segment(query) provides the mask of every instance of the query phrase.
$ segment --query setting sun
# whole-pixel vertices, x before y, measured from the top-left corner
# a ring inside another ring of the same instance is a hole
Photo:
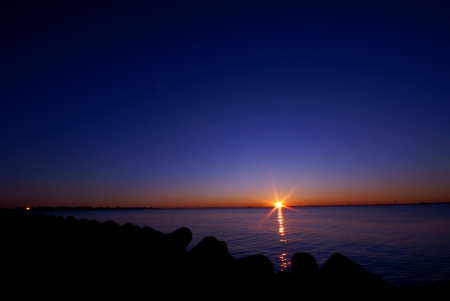
[[[277,201],[275,204],[275,207],[278,208],[278,209],[283,207],[283,205],[281,201]]]

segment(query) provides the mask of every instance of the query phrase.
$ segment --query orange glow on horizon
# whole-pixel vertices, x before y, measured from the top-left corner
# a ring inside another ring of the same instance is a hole
[[[180,191],[149,193],[145,190],[132,192],[126,191],[113,192],[109,191],[83,192],[75,198],[67,195],[65,190],[57,191],[10,191],[5,194],[5,200],[0,206],[8,209],[21,208],[27,211],[32,211],[31,208],[42,207],[57,207],[61,206],[76,207],[108,207],[112,208],[121,207],[184,208],[232,208],[263,207],[274,210],[278,209],[277,202],[282,203],[282,209],[302,210],[296,207],[320,206],[375,205],[434,203],[445,203],[450,202],[450,189],[446,188],[432,190],[418,185],[416,189],[407,186],[393,187],[389,186],[365,187],[344,187],[338,188],[334,187],[322,188],[318,186],[307,186],[297,187],[295,191],[287,189],[285,193],[277,190],[274,185],[268,187],[260,187],[250,191],[207,191],[203,192],[191,191]]]

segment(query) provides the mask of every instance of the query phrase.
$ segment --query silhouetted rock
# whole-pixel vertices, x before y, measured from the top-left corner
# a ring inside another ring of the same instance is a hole
[[[76,218],[72,216],[67,216],[65,220],[68,222],[69,222],[73,223],[77,221],[77,219]]]
[[[192,235],[191,231],[187,228],[186,227],[182,227],[170,233],[166,234],[166,239],[168,244],[172,247],[176,249],[180,249],[185,250],[191,241],[192,239]]]
[[[142,235],[147,239],[152,240],[159,241],[163,239],[164,235],[163,233],[147,226],[141,229]]]
[[[226,243],[222,241],[218,241],[215,237],[209,236],[201,240],[189,253],[190,269],[195,273],[197,277],[210,280],[214,278],[220,277],[224,278],[228,277],[232,267],[234,259],[228,251]]]
[[[341,254],[335,253],[326,261],[320,270],[320,275],[323,286],[331,290],[326,292],[329,293],[336,292],[334,293],[354,295],[356,294],[361,290],[365,291],[362,296],[367,296],[373,293],[381,293],[392,287],[386,282],[379,277],[370,272]]]
[[[291,261],[291,267],[292,275],[296,278],[302,281],[306,281],[311,282],[317,280],[319,273],[319,268],[315,259],[311,254],[307,253],[297,253],[292,256]]]
[[[275,274],[275,290],[278,291],[287,291],[295,292],[298,290],[297,283],[294,281],[295,279],[292,274],[288,271],[286,270],[282,270]]]
[[[234,271],[236,275],[235,277],[239,278],[241,280],[248,280],[250,279],[258,281],[259,280],[272,280],[275,274],[274,267],[271,261],[265,256],[260,254],[256,255],[245,257],[235,259],[234,264]]]
[[[403,297],[410,297],[411,299],[426,300],[441,300],[447,298],[444,296],[448,296],[448,292],[450,291],[450,281],[443,281],[435,283],[414,288],[400,289],[398,291],[399,292],[398,296]]]

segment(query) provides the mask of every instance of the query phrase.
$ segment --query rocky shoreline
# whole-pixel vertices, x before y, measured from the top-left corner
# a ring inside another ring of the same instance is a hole
[[[272,262],[262,254],[235,259],[228,251],[226,243],[213,237],[205,237],[188,252],[186,248],[192,239],[192,232],[186,228],[181,228],[171,233],[165,234],[149,227],[140,227],[128,223],[122,226],[112,221],[100,222],[92,220],[56,217],[52,215],[33,214],[8,210],[0,210],[0,223],[3,240],[2,255],[4,275],[7,275],[5,288],[13,288],[17,286],[33,287],[34,290],[50,286],[81,291],[94,289],[101,292],[131,291],[135,293],[149,290],[163,292],[168,296],[190,292],[200,296],[211,290],[221,294],[243,293],[256,297],[278,296],[282,292],[293,293],[298,296],[328,297],[338,295],[358,297],[368,297],[376,295],[420,296],[426,298],[439,295],[450,288],[450,281],[414,288],[403,288],[393,286],[352,261],[341,254],[332,254],[320,269],[313,256],[307,253],[296,253],[291,260],[291,272],[275,272]]]

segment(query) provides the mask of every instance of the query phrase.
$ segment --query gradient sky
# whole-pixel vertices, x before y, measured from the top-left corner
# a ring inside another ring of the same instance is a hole
[[[0,121],[0,207],[37,206],[136,206],[175,207],[268,205],[264,201],[274,201],[273,186],[281,198],[290,193],[287,205],[304,205],[450,201],[450,17],[450,1],[75,1],[8,1],[0,6],[0,96],[1,100]]]

